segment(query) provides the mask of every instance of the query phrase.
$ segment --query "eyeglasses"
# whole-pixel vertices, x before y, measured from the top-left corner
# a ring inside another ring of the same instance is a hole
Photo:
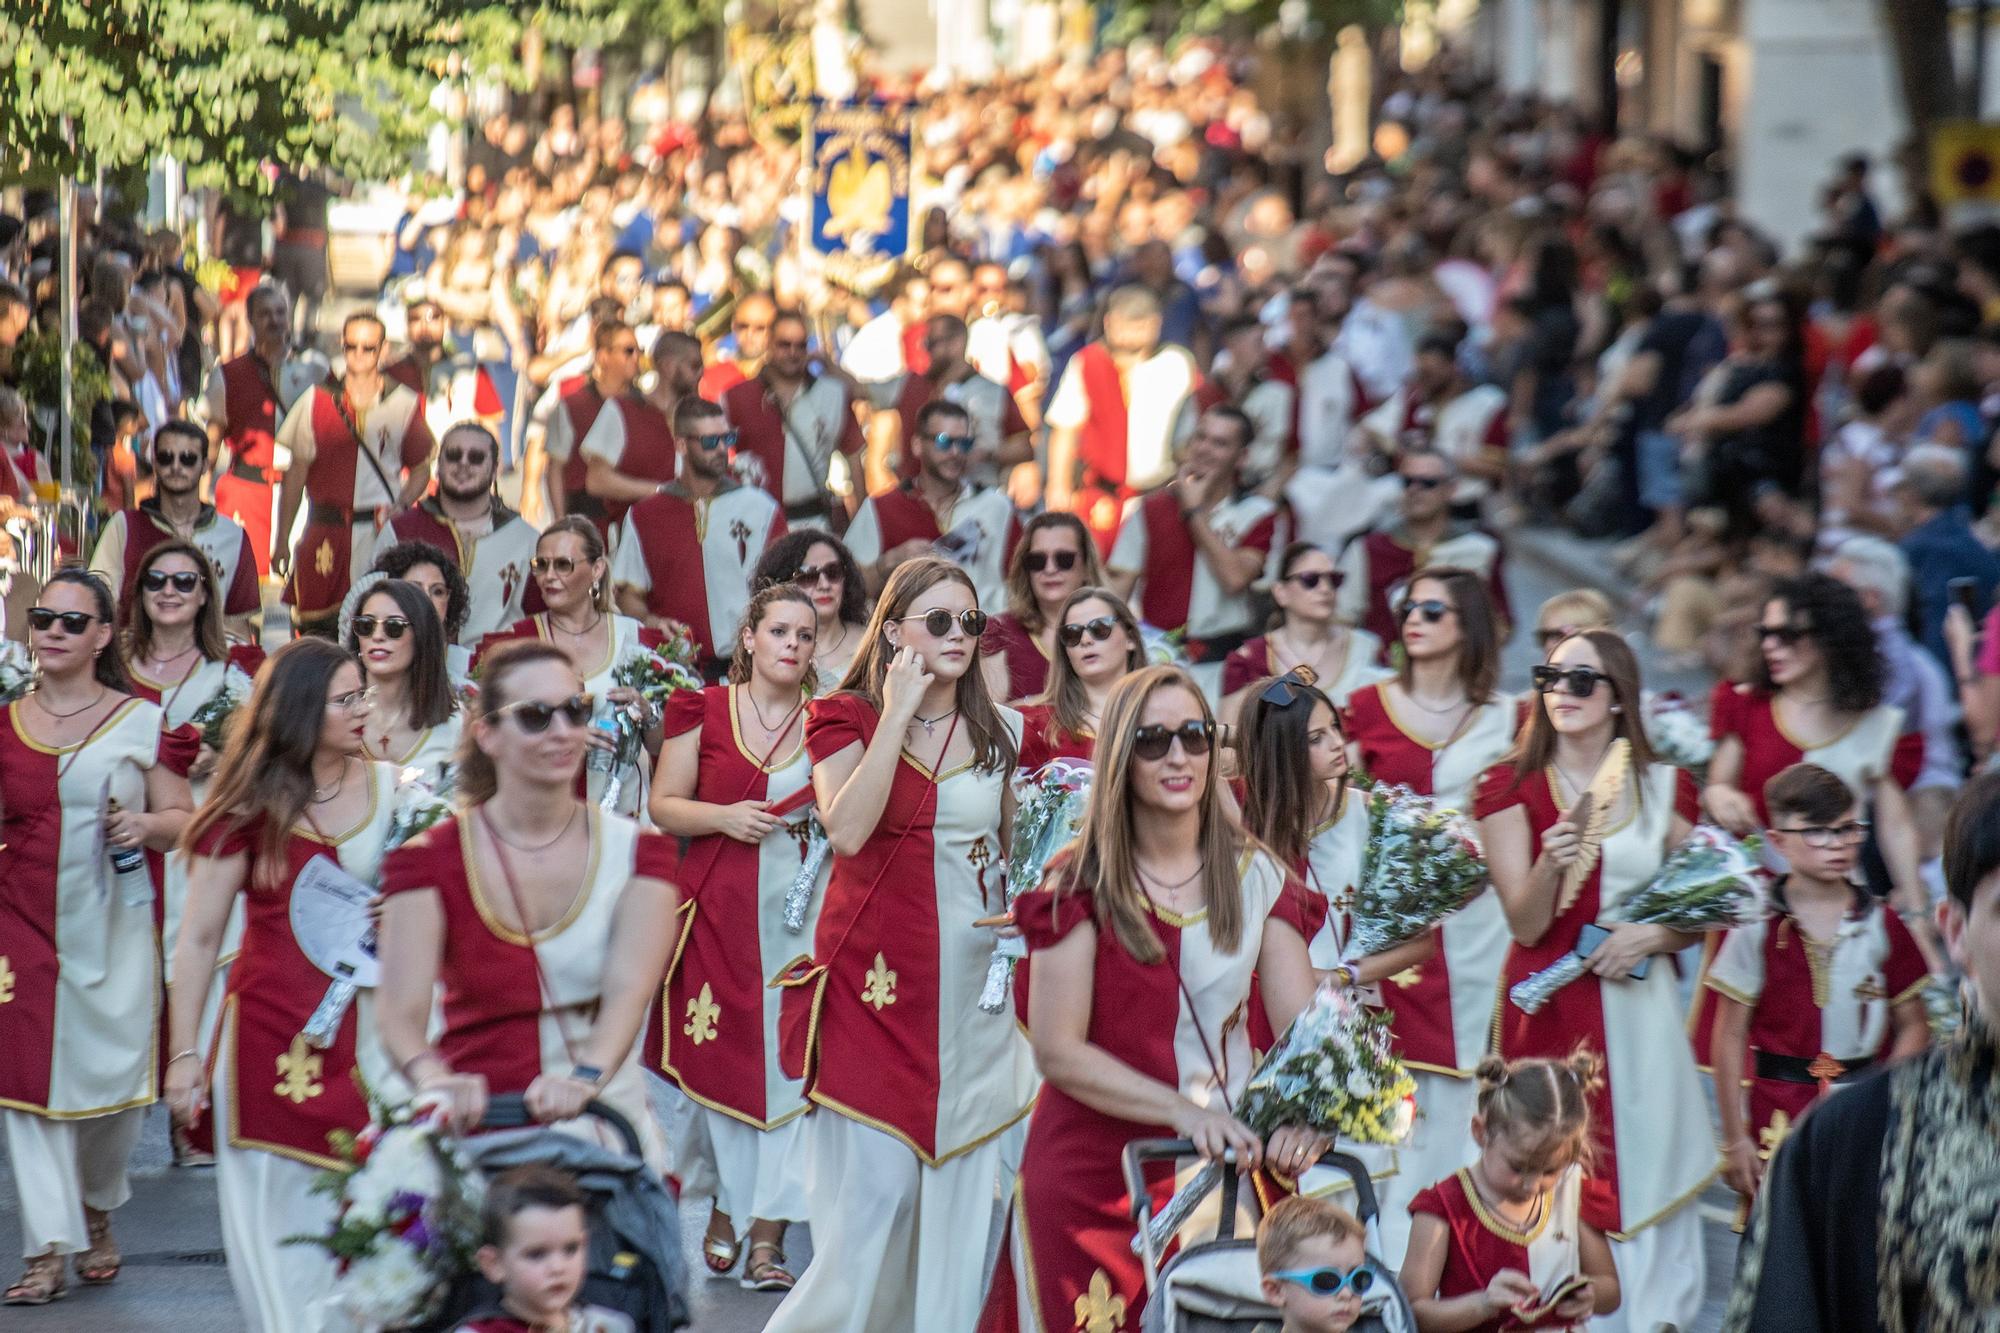
[[[386,638],[393,640],[401,639],[412,623],[408,619],[398,616],[378,617],[370,615],[358,615],[350,622],[354,637],[358,640],[372,638],[379,627]]]
[[[60,612],[50,608],[34,607],[29,610],[27,614],[30,625],[36,632],[47,632],[59,621],[65,634],[76,637],[86,632],[91,622],[101,618],[93,614],[77,611]]]
[[[1133,754],[1141,760],[1156,761],[1166,756],[1177,739],[1188,757],[1201,757],[1209,752],[1215,729],[1213,722],[1192,718],[1175,729],[1161,724],[1142,725],[1133,731]]]
[[[177,593],[190,594],[202,583],[202,577],[199,573],[183,571],[171,573],[155,569],[147,571],[141,578],[141,585],[144,591],[152,593],[161,592],[170,582]]]
[[[1356,1297],[1366,1296],[1376,1282],[1376,1273],[1372,1265],[1365,1263],[1345,1273],[1330,1267],[1272,1272],[1270,1278],[1300,1286],[1319,1296],[1336,1296],[1351,1288]]]
[[[988,617],[982,610],[970,609],[954,614],[942,608],[935,608],[920,616],[898,617],[898,621],[921,620],[927,632],[934,638],[942,638],[949,633],[953,624],[957,623],[967,635],[975,638],[982,635],[987,625]]]
[[[733,430],[721,432],[697,435],[693,437],[694,442],[703,450],[712,450],[717,448],[734,447],[739,440],[739,433]]]
[[[329,707],[350,715],[371,708],[375,700],[375,691],[372,686],[346,692],[328,699]]]
[[[1427,491],[1447,485],[1451,479],[1444,477],[1437,477],[1419,476],[1415,477],[1405,476],[1403,482],[1406,489],[1421,491]]]
[[[844,572],[837,561],[830,561],[818,566],[802,566],[796,571],[791,580],[794,585],[803,588],[809,588],[820,583],[837,584],[844,582]]]
[[[504,705],[490,715],[495,718],[511,716],[520,730],[526,735],[538,735],[548,731],[555,717],[559,715],[574,729],[583,729],[589,725],[594,711],[594,700],[591,694],[578,694],[558,703],[551,703],[524,700]]]
[[[1594,693],[1599,683],[1612,680],[1607,674],[1584,666],[1566,668],[1545,664],[1538,664],[1530,668],[1531,683],[1538,693],[1547,694],[1560,689],[1573,697],[1584,698]]]
[[[1309,591],[1315,590],[1324,582],[1337,589],[1342,580],[1342,575],[1337,571],[1308,571],[1306,572],[1286,575],[1282,581],[1294,583],[1304,590]]]
[[[969,435],[955,435],[939,431],[930,438],[936,448],[948,451],[954,450],[968,454],[976,445],[976,437]]]
[[[1420,601],[1405,600],[1398,608],[1397,620],[1399,624],[1407,622],[1412,613],[1420,614],[1426,623],[1438,623],[1449,613],[1456,609],[1450,604],[1438,599],[1427,599]]]
[[[1088,622],[1064,624],[1059,631],[1059,637],[1063,645],[1068,648],[1076,647],[1081,643],[1086,633],[1094,640],[1100,642],[1106,641],[1119,626],[1119,621],[1113,616],[1107,615],[1094,618]]]
[[[1774,829],[1775,832],[1783,832],[1800,836],[1807,846],[1817,849],[1825,849],[1838,844],[1859,843],[1867,838],[1871,825],[1866,821],[1851,821],[1840,825],[1830,826],[1808,826],[1796,828]]]
[[[1309,664],[1293,668],[1274,680],[1260,694],[1260,699],[1287,708],[1308,689],[1314,686],[1318,678],[1315,670]]]
[[[1807,627],[1792,625],[1761,625],[1757,626],[1759,640],[1776,639],[1782,644],[1791,645],[1811,636],[1812,630]]]
[[[1062,572],[1073,570],[1080,556],[1074,551],[1060,551],[1055,553],[1041,552],[1034,552],[1026,554],[1023,559],[1024,569],[1031,574],[1040,574],[1046,572],[1052,563],[1055,569]]]
[[[568,577],[577,570],[578,562],[568,556],[554,557],[546,557],[536,556],[531,559],[530,565],[532,573],[538,576],[548,575],[551,571],[560,577]]]
[[[345,352],[366,354],[379,353],[382,349],[383,344],[379,342],[368,344],[349,342],[343,342],[342,347]]]
[[[160,470],[175,466],[183,468],[199,468],[205,461],[205,455],[197,450],[176,451],[162,448],[155,451],[155,469]]]
[[[447,464],[468,464],[475,467],[484,466],[491,455],[484,449],[468,449],[448,447],[441,450],[441,456]]]

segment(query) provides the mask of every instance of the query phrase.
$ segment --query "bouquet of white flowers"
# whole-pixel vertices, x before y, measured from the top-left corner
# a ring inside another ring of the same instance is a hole
[[[655,715],[668,696],[678,691],[702,689],[702,680],[692,667],[695,649],[686,627],[672,621],[666,641],[658,648],[640,647],[617,662],[612,674],[613,685],[635,689],[643,702],[614,709],[610,715],[616,727],[616,749],[609,757],[609,772],[598,804],[605,810],[616,810],[622,793],[626,769],[640,762],[648,712]]]
[[[36,670],[31,656],[25,644],[14,640],[0,640],[0,703],[10,703],[21,698],[33,687],[36,677]]]
[[[1714,754],[1715,742],[1707,725],[1685,698],[1675,691],[1658,693],[1646,692],[1642,701],[1642,720],[1648,743],[1659,760],[1688,771],[1700,783]]]
[[[1183,667],[1190,665],[1186,650],[1187,635],[1185,629],[1166,631],[1142,622],[1140,628],[1143,651],[1147,665],[1169,665]]]
[[[222,683],[216,691],[189,719],[189,724],[199,732],[202,743],[219,755],[227,742],[229,725],[249,697],[253,686],[251,678],[233,664],[226,668]]]
[[[1039,884],[1050,856],[1075,837],[1087,806],[1094,772],[1091,764],[1061,757],[1044,765],[1018,793],[1005,890],[1006,904],[1010,910],[1020,895]],[[1017,937],[999,941],[993,953],[978,1006],[986,1012],[999,1013],[1005,1009],[1007,992],[1015,964],[1026,953],[1023,941]]]
[[[1355,886],[1350,907],[1351,928],[1344,954],[1349,962],[1381,952],[1425,932],[1471,900],[1485,883],[1486,869],[1473,825],[1464,816],[1402,786],[1378,786],[1367,792],[1369,826],[1368,845],[1359,882]]]

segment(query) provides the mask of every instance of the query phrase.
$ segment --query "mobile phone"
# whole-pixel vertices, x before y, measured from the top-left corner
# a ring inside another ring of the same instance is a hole
[[[1588,958],[1611,933],[1609,929],[1595,923],[1589,923],[1582,927],[1573,952],[1579,958]],[[1629,975],[1633,979],[1643,979],[1649,970],[1651,961],[1650,956],[1640,961]]]
[[[1968,577],[1960,577],[1949,580],[1947,590],[1950,601],[1964,608],[1967,614],[1977,624],[1980,618],[1978,579]]]
[[[1561,1303],[1588,1284],[1588,1279],[1576,1274],[1544,1290],[1540,1297],[1540,1304],[1533,1310],[1515,1312],[1515,1318],[1522,1323],[1531,1323],[1548,1318]]]

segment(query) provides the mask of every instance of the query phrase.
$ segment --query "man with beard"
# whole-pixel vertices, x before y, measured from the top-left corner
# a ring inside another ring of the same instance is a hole
[[[909,372],[886,387],[894,391],[880,398],[877,405],[894,409],[879,414],[880,427],[873,430],[868,471],[872,491],[918,476],[919,466],[912,444],[921,410],[932,401],[951,401],[966,409],[976,443],[966,474],[979,485],[991,485],[1008,475],[1012,468],[1034,458],[1027,425],[1007,387],[977,372],[967,361],[968,332],[964,319],[952,314],[933,314],[925,325],[925,344],[930,366],[924,373]]]
[[[779,501],[789,524],[834,522],[834,504],[852,490],[850,462],[862,449],[863,437],[853,410],[848,383],[835,374],[813,376],[809,370],[809,327],[802,313],[786,310],[773,318],[767,362],[756,376],[730,389],[720,402],[731,425],[739,434],[738,461],[749,469],[745,476],[763,487]],[[842,504],[838,518],[844,523],[848,510]]]
[[[445,431],[439,451],[437,493],[396,514],[386,525],[380,545],[420,540],[456,557],[469,591],[470,608],[456,641],[464,648],[476,647],[484,637],[541,610],[539,590],[528,575],[539,532],[500,500],[493,490],[500,452],[496,436],[485,422],[463,421]]]
[[[981,606],[1005,606],[1005,573],[1021,529],[1011,501],[1003,489],[977,486],[965,480],[977,440],[966,407],[938,398],[919,410],[911,443],[919,466],[916,476],[893,489],[870,497],[861,505],[846,536],[847,545],[877,591],[896,567],[917,556],[936,553],[953,560],[970,575]]]
[[[681,461],[679,480],[658,487],[656,494],[632,506],[610,568],[620,610],[650,626],[663,629],[669,619],[687,625],[698,649],[697,664],[706,681],[719,682],[735,649],[733,636],[749,600],[749,578],[770,542],[787,530],[775,499],[759,487],[739,484],[730,472],[729,455],[736,438],[718,404],[691,396],[678,403],[673,433]]]
[[[671,424],[675,418],[681,400],[700,396],[699,385],[704,376],[702,347],[699,339],[691,334],[676,330],[666,330],[654,341],[651,354],[654,365],[653,385],[647,392],[648,399]]]
[[[741,298],[733,311],[731,327],[734,349],[720,349],[719,359],[702,373],[699,385],[701,398],[719,403],[725,394],[746,380],[756,377],[765,364],[777,308],[774,298],[763,292],[753,292]]]
[[[473,420],[496,430],[506,408],[491,375],[469,353],[447,344],[447,314],[421,282],[410,284],[405,293],[409,353],[385,369],[384,375],[411,388],[425,399],[425,421],[434,437],[440,439],[455,425]]]
[[[1453,490],[1457,477],[1451,458],[1435,450],[1420,447],[1407,449],[1397,461],[1397,474],[1400,479],[1399,522],[1370,531],[1350,543],[1338,559],[1341,581],[1335,612],[1342,620],[1376,633],[1385,646],[1398,642],[1400,626],[1392,609],[1415,570],[1448,565],[1473,571],[1484,577],[1505,637],[1510,616],[1501,569],[1501,546],[1496,537],[1467,523],[1455,522],[1451,513]]]
[[[1359,427],[1381,452],[1393,458],[1399,449],[1415,446],[1434,450],[1451,460],[1458,474],[1452,499],[1460,517],[1475,518],[1482,500],[1503,482],[1507,470],[1508,398],[1498,386],[1475,384],[1465,375],[1457,359],[1459,338],[1450,331],[1431,331],[1421,336],[1416,344],[1415,359],[1407,384],[1364,418]]]
[[[281,287],[264,284],[251,292],[245,302],[252,343],[248,352],[217,365],[207,381],[208,465],[217,470],[214,489],[216,511],[249,534],[257,578],[269,573],[276,484],[283,478],[275,457],[275,439],[279,423],[305,391],[320,380],[320,368],[308,361],[290,356],[289,301]],[[226,446],[229,461],[221,461]]]
[[[155,434],[152,447],[155,495],[110,517],[102,529],[88,567],[104,579],[123,609],[124,592],[146,555],[159,543],[175,539],[191,542],[204,552],[213,567],[228,628],[241,637],[252,637],[252,619],[262,606],[253,542],[243,527],[200,499],[201,484],[206,471],[208,440],[198,426],[178,418],[164,423]]]

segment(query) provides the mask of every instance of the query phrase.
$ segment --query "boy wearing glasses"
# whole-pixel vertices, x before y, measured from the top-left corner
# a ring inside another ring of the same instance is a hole
[[[1928,979],[1925,959],[1900,919],[1854,881],[1859,854],[1868,826],[1861,806],[1843,780],[1820,766],[1802,763],[1781,770],[1763,788],[1771,826],[1765,834],[1791,867],[1773,888],[1775,912],[1768,921],[1730,929],[1705,978],[1717,997],[1711,1038],[1727,1181],[1747,1201],[1754,1196],[1769,1159],[1800,1116],[1815,1100],[1874,1066],[1922,1050],[1929,1038],[1921,992]],[[1747,1100],[1732,1094],[1738,1075],[1748,1074]]]
[[[1002,488],[977,486],[966,479],[978,442],[967,408],[941,397],[925,404],[917,413],[911,441],[919,468],[915,477],[863,501],[845,537],[850,551],[878,590],[897,566],[922,555],[941,555],[963,568],[972,580],[980,607],[997,608],[1007,605],[1006,571],[1021,530],[1011,499]]]
[[[1301,1195],[1284,1198],[1262,1219],[1257,1236],[1257,1253],[1263,1297],[1282,1314],[1280,1333],[1345,1333],[1360,1317],[1363,1297],[1374,1284],[1377,1275],[1367,1259],[1363,1224],[1348,1211],[1321,1198]]]

